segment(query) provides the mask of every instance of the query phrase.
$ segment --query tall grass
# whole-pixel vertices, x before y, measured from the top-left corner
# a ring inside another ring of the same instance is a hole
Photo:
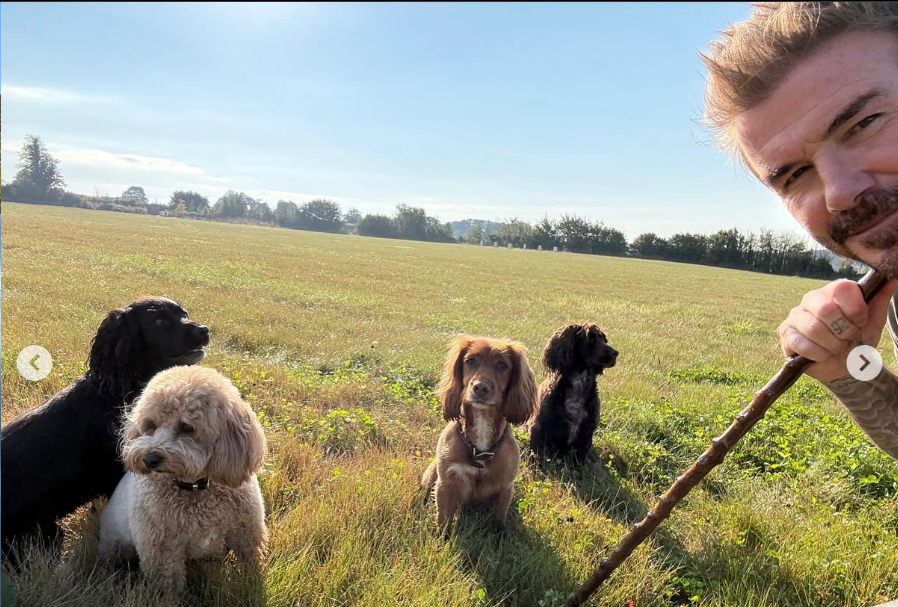
[[[365,238],[8,203],[2,230],[2,423],[40,403],[83,372],[90,337],[107,311],[146,293],[174,297],[211,330],[212,342],[202,364],[217,368],[238,384],[266,428],[272,452],[260,477],[273,544],[261,580],[239,579],[229,560],[191,564],[185,605],[458,605],[475,607],[560,605],[678,476],[694,461],[782,364],[774,329],[804,292],[822,282],[663,262]],[[639,605],[867,607],[898,596],[898,464],[873,446],[826,391],[803,377],[597,592],[589,603],[604,606]],[[524,459],[506,533],[493,535],[483,511],[464,511],[448,541],[434,530],[432,503],[425,504],[418,483],[443,424],[433,392],[452,335],[460,332],[508,337],[525,343],[539,380],[545,376],[538,363],[545,342],[558,325],[587,320],[598,321],[621,354],[618,365],[599,379],[603,418],[595,439],[597,457],[578,471],[554,465],[543,471]],[[19,605],[152,605],[155,600],[139,574],[107,569],[95,558],[101,500],[66,518],[66,550],[59,560],[36,552],[21,571],[5,570],[15,584]],[[37,343],[54,355],[53,373],[35,384],[18,377],[14,359],[23,347]],[[895,361],[886,340],[879,347],[888,365]]]

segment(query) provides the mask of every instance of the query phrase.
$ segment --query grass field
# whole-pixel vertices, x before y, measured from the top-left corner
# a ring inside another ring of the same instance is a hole
[[[664,262],[375,239],[8,203],[2,234],[2,423],[46,399],[82,373],[90,339],[106,312],[145,294],[163,294],[182,303],[194,319],[209,326],[212,340],[203,364],[221,370],[240,387],[265,424],[271,452],[261,478],[272,541],[264,578],[255,584],[236,579],[231,565],[199,563],[191,567],[186,605],[357,606],[560,606],[680,474],[688,468],[782,364],[775,328],[805,291],[823,282]],[[898,596],[898,465],[873,446],[825,390],[803,377],[591,598],[589,605],[747,607],[868,607]],[[433,392],[451,337],[460,332],[513,338],[525,344],[539,381],[541,348],[557,326],[586,320],[597,321],[621,354],[617,365],[598,381],[604,409],[595,442],[600,457],[582,469],[539,469],[524,460],[505,535],[493,537],[483,511],[465,511],[448,542],[435,533],[432,510],[422,503],[417,480],[432,455],[442,423]],[[7,572],[16,584],[19,605],[153,605],[140,576],[108,570],[96,562],[97,513],[86,507],[68,519],[67,550],[59,562],[36,553],[22,573]],[[56,365],[48,378],[35,384],[20,378],[14,366],[17,353],[31,343],[49,349]],[[887,365],[896,363],[885,339],[879,346]]]

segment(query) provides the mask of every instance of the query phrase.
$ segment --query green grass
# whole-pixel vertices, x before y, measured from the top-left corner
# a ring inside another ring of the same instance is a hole
[[[4,423],[55,393],[82,372],[90,340],[105,312],[147,293],[173,297],[211,330],[212,342],[204,362],[232,378],[260,416],[270,442],[270,456],[260,477],[272,542],[262,580],[240,580],[230,562],[192,564],[185,605],[357,606],[549,606],[562,604],[679,475],[688,468],[782,364],[775,328],[805,291],[823,282],[664,262],[375,239],[8,203],[2,238],[2,419]],[[832,398],[809,378],[802,378],[594,594],[590,605],[746,607],[868,607],[898,595],[898,464],[873,446]],[[541,471],[524,460],[505,536],[493,537],[486,515],[476,510],[463,512],[454,536],[444,541],[434,529],[432,506],[422,503],[417,479],[432,456],[442,422],[433,392],[451,336],[460,332],[506,337],[525,343],[539,380],[541,349],[558,325],[589,320],[599,322],[620,354],[619,364],[599,379],[603,419],[594,440],[599,457],[584,468]],[[151,606],[153,599],[140,576],[104,569],[95,558],[99,502],[67,518],[66,552],[58,562],[36,553],[22,572],[8,571],[21,605]],[[34,342],[50,350],[56,364],[46,381],[27,383],[14,370],[18,351]],[[888,365],[895,359],[885,339],[879,346]]]

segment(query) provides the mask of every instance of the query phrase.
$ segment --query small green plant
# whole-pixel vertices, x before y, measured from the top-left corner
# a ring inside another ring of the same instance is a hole
[[[672,378],[678,381],[685,382],[707,382],[715,384],[722,384],[731,385],[747,383],[752,381],[757,382],[757,379],[748,374],[730,371],[724,371],[712,368],[687,367],[675,370],[669,373]]]

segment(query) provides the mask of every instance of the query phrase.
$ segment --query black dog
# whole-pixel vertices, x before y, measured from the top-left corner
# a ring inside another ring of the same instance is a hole
[[[598,425],[600,414],[600,401],[596,385],[596,376],[616,364],[618,352],[609,345],[605,334],[596,324],[587,323],[583,324],[569,324],[558,329],[549,340],[543,354],[543,366],[548,374],[539,387],[539,409],[528,425],[530,450],[541,459],[552,456],[566,457],[573,449],[577,464],[583,464],[592,447],[593,434]]]
[[[20,538],[40,541],[44,547],[57,546],[63,535],[56,521],[97,496],[110,496],[125,472],[117,450],[122,415],[154,374],[171,366],[196,364],[206,355],[203,349],[209,342],[208,327],[189,320],[185,310],[175,302],[161,297],[143,297],[123,308],[111,310],[99,327],[92,341],[87,372],[52,398],[9,423],[0,432],[0,511],[4,555],[16,561],[10,547]]]

